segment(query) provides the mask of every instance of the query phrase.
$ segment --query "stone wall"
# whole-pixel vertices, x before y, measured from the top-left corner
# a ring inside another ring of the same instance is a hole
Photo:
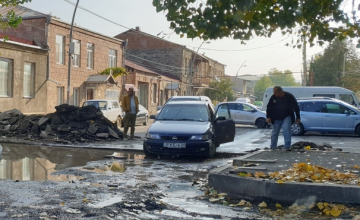
[[[18,109],[25,114],[43,114],[47,112],[46,106],[43,101],[47,99],[47,83],[46,79],[47,67],[46,59],[48,51],[44,50],[36,49],[31,48],[14,44],[0,42],[0,57],[12,60],[12,97],[0,97],[0,112],[6,111],[14,108]],[[23,94],[24,92],[23,80],[24,78],[24,62],[30,62],[35,64],[35,78],[34,91],[35,93],[33,98],[24,98]]]

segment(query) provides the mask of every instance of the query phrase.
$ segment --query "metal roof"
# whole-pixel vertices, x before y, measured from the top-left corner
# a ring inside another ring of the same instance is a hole
[[[144,72],[151,73],[159,75],[159,74],[142,66],[136,64],[128,60],[125,60],[125,65],[132,68],[136,70],[139,70]]]
[[[14,11],[17,16],[21,16],[23,20],[24,19],[34,18],[45,17],[52,17],[49,15],[47,15],[33,10],[19,5],[17,6],[12,6],[4,7],[0,7],[0,14],[4,15],[8,13],[10,11]]]
[[[85,81],[85,83],[104,83],[109,81],[111,83],[115,83],[115,82],[114,78],[110,75],[92,75],[88,77]]]

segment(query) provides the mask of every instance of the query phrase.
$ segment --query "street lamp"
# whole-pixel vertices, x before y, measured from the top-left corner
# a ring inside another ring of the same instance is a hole
[[[193,74],[194,65],[197,53],[198,53],[201,47],[204,43],[210,44],[212,42],[206,41],[204,40],[200,45],[198,48],[198,49],[195,54],[192,61],[191,69],[190,73],[191,75],[190,80],[191,78],[191,84],[190,82],[191,86],[193,82],[194,72]],[[191,92],[192,95],[192,89],[190,90]]]
[[[69,45],[69,49],[68,70],[68,75],[67,92],[67,104],[70,104],[70,89],[71,71],[71,62],[72,56],[71,52],[72,48],[73,32],[73,28],[75,16],[79,1],[80,0],[77,0],[73,14],[71,26],[70,30],[70,34],[69,41],[70,41]]]
[[[246,67],[247,66],[243,64],[245,64],[247,60],[245,60],[242,64],[238,70],[236,75],[236,79],[237,79],[239,72],[242,67]]]

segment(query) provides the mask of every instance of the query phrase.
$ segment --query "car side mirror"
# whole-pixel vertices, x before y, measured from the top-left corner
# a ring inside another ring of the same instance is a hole
[[[350,115],[350,111],[346,110],[345,109],[344,114]]]
[[[157,110],[161,110],[162,108],[162,106],[157,106]]]
[[[150,119],[156,119],[156,116],[154,115],[150,115]]]
[[[108,110],[111,110],[111,108],[108,108]]]
[[[222,121],[226,120],[226,117],[224,116],[220,116],[216,118],[215,121]]]

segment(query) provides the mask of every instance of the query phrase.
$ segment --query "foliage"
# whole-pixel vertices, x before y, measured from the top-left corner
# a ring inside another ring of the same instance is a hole
[[[111,69],[112,71],[112,75],[115,79],[119,76],[123,75],[127,75],[129,73],[122,67],[115,67],[111,68],[108,68],[99,73],[101,75],[110,75]]]
[[[219,81],[215,81],[211,82],[209,86],[210,88],[205,91],[205,95],[209,97],[212,100],[223,101],[227,99],[233,99],[234,96],[232,88],[231,88],[233,85],[230,79],[226,78],[227,79],[222,79]]]
[[[0,14],[0,29],[5,29],[9,27],[13,27],[15,28],[20,24],[22,20],[21,16],[17,16],[13,10],[11,10],[5,15]],[[15,6],[29,2],[33,1],[31,0],[0,0],[0,4],[2,7]]]
[[[274,68],[268,72],[270,80],[271,80],[274,85],[283,86],[300,86],[300,84],[296,82],[292,72],[290,70],[286,70],[283,72],[280,71],[275,68]]]
[[[309,1],[301,0],[275,0],[271,1],[239,0],[229,0],[225,1],[211,0],[202,1],[190,0],[153,0],[153,4],[156,8],[157,12],[164,12],[173,30],[182,37],[186,34],[188,38],[194,38],[198,37],[205,40],[212,39],[220,39],[224,37],[231,37],[235,39],[240,39],[242,43],[255,35],[258,36],[270,37],[276,30],[281,29],[282,34],[298,34],[298,40],[292,43],[294,47],[301,47],[302,36],[306,35],[312,46],[317,36],[319,45],[322,45],[324,41],[330,41],[336,38],[344,39],[348,36],[353,38],[360,35],[360,29],[355,17],[355,12],[352,12],[354,16],[350,18],[340,7],[343,0],[313,0]]]
[[[273,83],[268,76],[264,76],[258,81],[257,82],[254,87],[255,96],[257,97],[256,100],[260,100],[262,101],[264,93],[268,87],[273,87],[274,85]]]
[[[360,57],[356,51],[355,46],[349,41],[340,41],[339,39],[335,39],[322,53],[315,55],[310,62],[310,69],[314,74],[314,86],[340,86],[355,91],[360,91]],[[344,70],[344,57],[345,59],[345,73]]]

